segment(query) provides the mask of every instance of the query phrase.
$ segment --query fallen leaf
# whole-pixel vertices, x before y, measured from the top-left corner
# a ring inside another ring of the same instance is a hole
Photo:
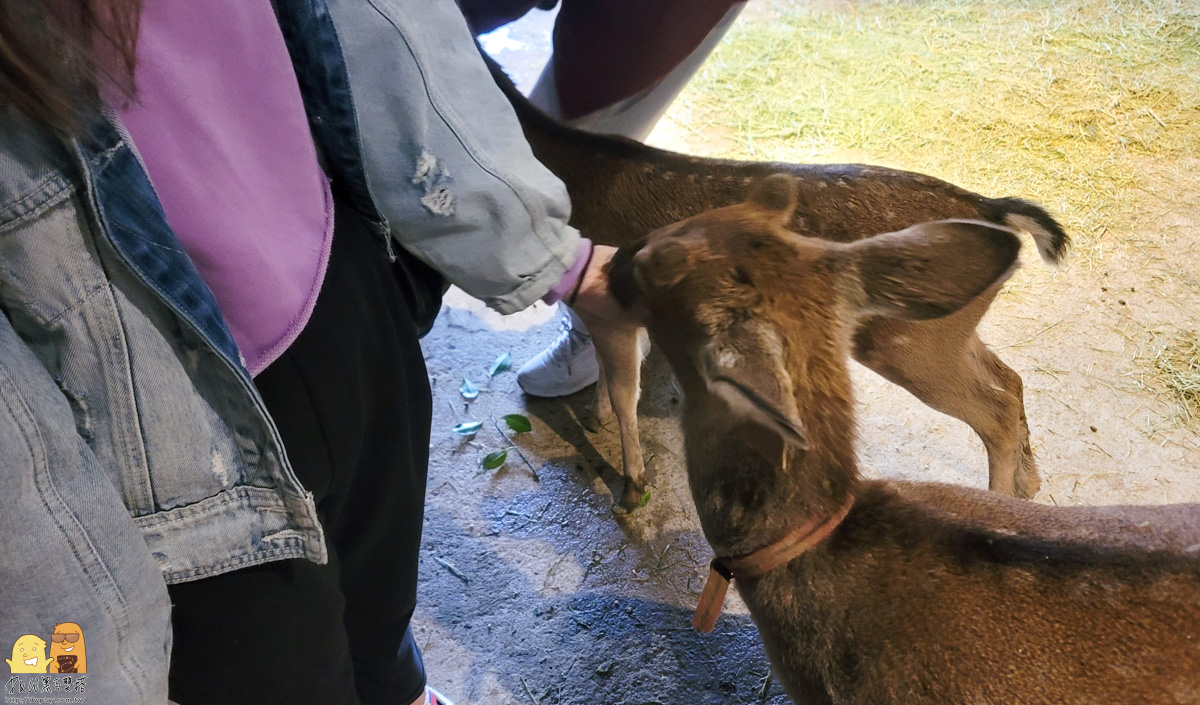
[[[496,358],[489,371],[489,377],[493,377],[500,372],[501,372],[510,368],[512,360],[510,352],[504,352]]]
[[[507,457],[507,448],[487,454],[483,460],[482,463],[483,468],[490,470],[495,469],[503,465]]]
[[[464,377],[463,382],[459,390],[463,398],[470,400],[477,398],[479,394],[479,389],[469,380]]]
[[[525,416],[520,414],[509,414],[501,417],[510,429],[518,433],[530,432],[532,429],[531,421]]]
[[[466,436],[473,436],[480,430],[483,424],[479,421],[468,421],[460,423],[453,427],[453,432],[459,435]]]

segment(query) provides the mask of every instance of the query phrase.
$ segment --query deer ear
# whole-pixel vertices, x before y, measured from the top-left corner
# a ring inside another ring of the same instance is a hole
[[[659,238],[651,241],[633,253],[629,260],[629,274],[637,289],[643,295],[661,291],[674,286],[688,274],[692,248],[688,242],[679,238]]]
[[[755,206],[771,214],[777,225],[786,225],[791,219],[797,204],[798,196],[798,181],[794,176],[781,173],[764,178],[755,185],[750,192],[746,202]]]
[[[686,243],[673,239],[642,239],[620,248],[606,266],[610,290],[618,303],[628,310],[642,301],[643,297],[674,285],[682,279],[688,271],[689,249]]]
[[[779,463],[788,445],[806,451],[808,442],[797,412],[792,381],[783,363],[782,348],[778,337],[768,324],[742,325],[728,331],[718,339],[714,338],[703,350],[700,370],[710,391],[724,400],[733,414],[735,424],[748,427],[748,444],[770,462]]]
[[[979,221],[947,220],[920,224],[902,231],[875,236],[851,244],[839,255],[849,259],[856,274],[861,313],[913,320],[940,318],[956,312],[992,287],[1008,278],[1017,266],[1020,241],[1010,229]]]
[[[621,306],[627,309],[632,308],[640,302],[643,292],[635,272],[635,258],[646,245],[647,239],[643,237],[633,243],[619,248],[607,265],[606,273],[608,278],[610,291]]]

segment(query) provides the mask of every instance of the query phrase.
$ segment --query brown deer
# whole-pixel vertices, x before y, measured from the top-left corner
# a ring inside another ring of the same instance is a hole
[[[795,177],[780,175],[763,180],[744,203],[715,210],[658,231],[614,257],[609,278],[620,299],[640,312],[684,389],[683,421],[689,483],[705,535],[717,557],[694,624],[710,630],[731,577],[750,610],[775,672],[796,702],[869,705],[986,703],[1130,705],[1200,703],[1200,506],[1057,508],[945,484],[861,480],[856,466],[852,393],[846,360],[864,320],[938,321],[990,299],[1016,266],[1020,240],[1008,229],[977,221],[938,221],[845,244],[805,237],[789,231],[801,189]]]
[[[621,137],[598,135],[567,127],[546,116],[526,100],[497,65],[488,60],[494,77],[513,105],[535,155],[565,183],[574,205],[571,223],[597,243],[621,247],[630,244],[654,230],[714,208],[739,203],[746,195],[750,184],[773,173],[784,172],[794,175],[799,199],[787,226],[796,233],[844,243],[932,220],[960,218],[1003,224],[1032,234],[1045,261],[1059,262],[1069,242],[1061,227],[1038,205],[1016,198],[988,198],[928,176],[886,168],[849,164],[809,165],[736,161],[694,157],[657,149]],[[978,298],[951,316],[929,321],[870,316],[858,320],[850,350],[855,359],[889,380],[904,387],[929,406],[967,422],[983,440],[988,454],[990,490],[1026,498],[1034,495],[1040,483],[1030,445],[1020,377],[983,344],[975,329],[993,299],[988,296]],[[626,488],[616,511],[636,508],[646,485],[636,417],[641,360],[637,330],[617,328],[588,320],[603,373],[596,397],[596,416],[603,421],[615,408],[621,435]]]

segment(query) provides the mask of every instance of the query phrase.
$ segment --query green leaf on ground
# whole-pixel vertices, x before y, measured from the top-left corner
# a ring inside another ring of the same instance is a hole
[[[507,457],[507,448],[490,453],[484,457],[482,464],[483,468],[490,470],[495,469],[503,465]]]
[[[518,433],[524,433],[532,431],[531,421],[525,416],[520,414],[509,414],[501,417],[510,429]]]

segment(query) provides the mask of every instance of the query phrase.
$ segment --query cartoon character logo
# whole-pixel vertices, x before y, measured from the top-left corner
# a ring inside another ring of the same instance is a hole
[[[35,635],[27,634],[18,638],[13,646],[11,659],[6,659],[12,673],[46,673],[49,662],[45,654],[46,641]]]
[[[81,628],[77,623],[65,622],[56,625],[51,636],[49,673],[73,673],[82,674],[86,673],[86,656],[85,643]]]

